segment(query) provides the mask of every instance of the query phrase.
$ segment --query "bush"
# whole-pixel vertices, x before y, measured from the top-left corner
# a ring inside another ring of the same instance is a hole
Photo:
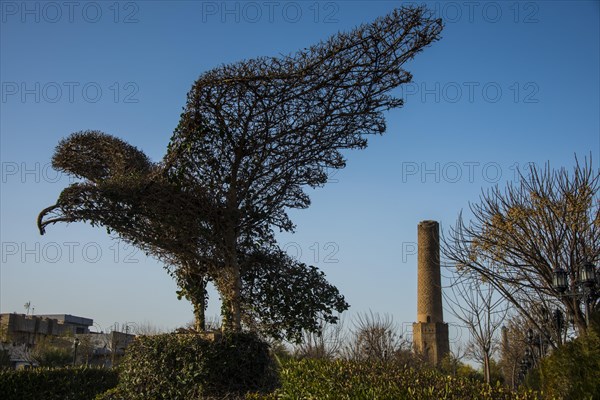
[[[44,369],[20,370],[4,369],[0,371],[0,392],[3,400],[91,400],[97,395],[117,385],[117,372],[112,370],[82,367],[77,368]]]
[[[57,348],[50,348],[40,353],[35,355],[35,359],[39,364],[42,367],[56,368],[70,366],[73,362],[73,357],[70,350]]]
[[[527,378],[529,386],[538,389],[542,389],[550,398],[565,399],[600,399],[600,337],[597,330],[590,329],[588,334],[566,344],[559,348],[550,356],[543,360],[540,367],[532,372]]]
[[[227,335],[213,340],[208,340],[197,334],[169,334],[138,337],[128,348],[119,368],[120,372],[119,383],[115,390],[98,398],[104,400],[113,399],[142,400],[191,400],[205,397],[216,398],[227,396],[242,396],[249,392],[266,392],[274,390],[277,383],[277,373],[274,362],[269,353],[269,346],[252,334],[245,333]]]
[[[332,361],[303,359],[284,362],[281,371],[281,388],[269,396],[252,395],[247,398],[264,400],[279,399],[359,399],[399,400],[438,399],[475,399],[534,400],[539,398],[537,393],[531,391],[516,393],[500,385],[494,386],[464,378],[456,378],[442,374],[432,369],[415,369],[391,362],[363,362],[336,360]]]
[[[8,351],[4,349],[0,349],[0,369],[5,368],[10,368],[11,366],[11,361],[10,356]]]
[[[73,338],[64,336],[62,337],[54,337],[50,336],[37,339],[35,345],[31,350],[30,355],[31,359],[37,363],[40,367],[57,368],[65,367],[73,365],[73,352],[72,348],[73,342]]]

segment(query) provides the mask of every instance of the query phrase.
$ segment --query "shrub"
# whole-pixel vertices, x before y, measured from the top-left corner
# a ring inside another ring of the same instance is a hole
[[[0,369],[5,368],[10,368],[11,366],[11,361],[10,356],[8,351],[4,349],[0,349]]]
[[[3,400],[91,400],[98,394],[104,392],[117,384],[117,372],[112,370],[80,367],[81,368],[71,368],[49,369],[41,368],[29,370],[16,370],[8,369],[0,370],[0,392]]]
[[[448,376],[431,369],[415,369],[391,362],[363,362],[336,360],[332,361],[303,359],[284,362],[281,371],[281,388],[269,396],[254,395],[247,397],[254,400],[291,399],[369,399],[387,400],[452,399],[475,399],[534,400],[540,397],[533,391],[516,393],[500,385],[493,386],[468,379]]]
[[[275,388],[277,381],[277,373],[274,362],[269,353],[269,346],[254,335],[247,333],[229,334],[211,341],[197,334],[169,334],[139,337],[129,346],[120,366],[120,377],[117,389],[98,398],[105,400],[111,399],[144,400],[191,400],[205,397],[216,398],[227,396],[242,396],[249,392],[268,392]]]
[[[541,366],[527,377],[529,385],[537,389],[541,389],[551,397],[559,399],[600,399],[600,337],[597,330],[590,329],[588,334],[564,345],[556,350],[553,354],[542,361]]]
[[[49,348],[35,355],[35,359],[39,364],[40,366],[45,367],[54,368],[70,366],[73,362],[73,357],[70,351],[66,349],[56,348]]]
[[[37,338],[35,345],[30,352],[30,358],[41,367],[56,368],[66,367],[73,365],[73,352],[72,348],[73,342],[73,337],[64,336],[56,337],[49,336],[45,337]]]

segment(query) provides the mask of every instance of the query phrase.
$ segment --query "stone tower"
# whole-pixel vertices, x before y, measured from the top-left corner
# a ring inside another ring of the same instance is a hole
[[[438,365],[449,349],[448,325],[443,322],[443,315],[441,285],[440,264],[439,224],[435,221],[426,220],[418,223],[418,287],[417,310],[417,322],[413,324],[413,344],[416,351],[422,354],[434,365]]]

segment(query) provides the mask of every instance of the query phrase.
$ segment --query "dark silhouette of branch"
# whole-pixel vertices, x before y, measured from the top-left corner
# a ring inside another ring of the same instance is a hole
[[[181,288],[180,294],[190,298],[197,309],[203,304],[204,286],[209,279],[215,284],[223,302],[223,330],[240,331],[243,321],[273,335],[284,334],[296,338],[301,329],[317,331],[319,317],[334,323],[333,311],[341,312],[349,307],[335,287],[330,286],[318,270],[282,256],[275,241],[273,229],[293,231],[293,225],[287,214],[287,208],[306,208],[311,202],[303,187],[317,187],[326,184],[328,170],[346,166],[341,150],[366,148],[368,134],[382,134],[385,130],[384,111],[402,106],[402,100],[391,95],[392,89],[411,81],[411,75],[402,68],[404,64],[441,36],[442,24],[423,7],[402,7],[374,21],[288,56],[256,58],[218,67],[202,74],[189,92],[186,105],[161,163],[153,163],[140,151],[119,139],[97,132],[77,133],[60,143],[53,159],[54,167],[84,180],[63,190],[55,206],[43,210],[38,219],[41,234],[50,223],[83,221],[106,227],[124,239],[166,262]]]

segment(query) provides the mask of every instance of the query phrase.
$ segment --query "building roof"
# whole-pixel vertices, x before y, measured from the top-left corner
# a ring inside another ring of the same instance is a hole
[[[75,316],[68,314],[37,314],[36,316],[38,317],[58,320],[58,322],[63,323],[75,325],[92,326],[93,324],[93,319],[83,317]]]

